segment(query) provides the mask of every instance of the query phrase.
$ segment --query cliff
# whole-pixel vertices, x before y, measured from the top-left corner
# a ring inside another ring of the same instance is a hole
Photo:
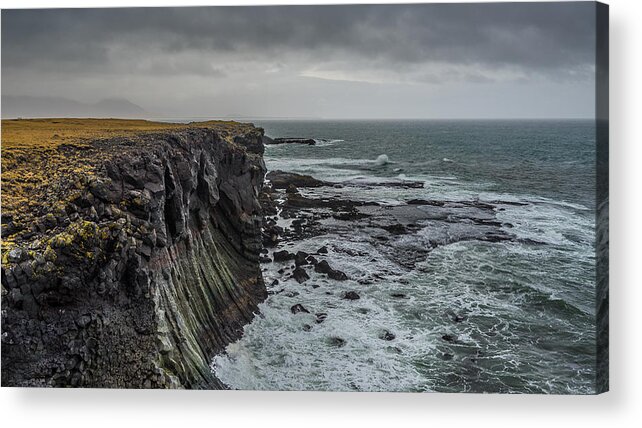
[[[209,369],[210,358],[240,336],[243,326],[250,321],[266,293],[258,261],[261,244],[261,207],[258,200],[265,172],[261,129],[232,122],[207,122],[184,125],[122,120],[3,120],[2,175],[2,386],[56,386],[146,388],[223,388]]]

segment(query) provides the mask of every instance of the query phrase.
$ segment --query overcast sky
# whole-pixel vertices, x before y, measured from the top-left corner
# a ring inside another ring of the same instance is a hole
[[[506,118],[593,117],[594,109],[595,8],[593,3],[517,3],[336,6],[304,6],[117,9],[2,10],[2,95],[64,98],[90,104],[106,98],[124,98],[144,108],[151,117],[217,117],[224,116],[322,118]]]

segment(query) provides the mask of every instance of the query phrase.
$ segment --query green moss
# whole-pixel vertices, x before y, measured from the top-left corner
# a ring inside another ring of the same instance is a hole
[[[57,258],[57,255],[55,251],[50,245],[48,245],[44,252],[44,256],[45,260],[52,262],[55,262]]]

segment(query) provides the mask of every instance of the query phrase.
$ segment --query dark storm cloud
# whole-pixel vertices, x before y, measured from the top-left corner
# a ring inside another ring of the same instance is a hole
[[[80,73],[139,71],[162,74],[176,71],[178,64],[164,61],[141,61],[148,52],[159,56],[184,55],[183,72],[222,75],[226,72],[210,62],[210,54],[220,53],[252,60],[268,58],[297,67],[296,60],[317,62],[322,68],[324,61],[350,61],[350,68],[372,67],[399,71],[417,64],[436,63],[455,65],[475,65],[489,69],[504,67],[529,73],[564,74],[571,70],[580,70],[593,64],[594,28],[593,3],[567,3],[489,4],[382,5],[374,6],[240,7],[124,9],[8,10],[2,11],[2,68],[26,69],[41,68],[54,72],[74,71]]]
[[[4,116],[64,115],[63,102],[90,107],[102,99],[125,99],[144,108],[149,117],[256,116],[351,118],[428,117],[592,117],[594,106],[594,3],[537,3],[231,7],[10,10],[2,10],[2,112]]]

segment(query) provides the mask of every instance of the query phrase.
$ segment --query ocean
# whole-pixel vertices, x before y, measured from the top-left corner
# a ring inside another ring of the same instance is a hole
[[[243,337],[214,358],[211,366],[217,377],[232,389],[291,390],[455,392],[586,394],[595,392],[595,123],[589,120],[543,121],[477,121],[437,120],[433,121],[254,121],[272,137],[310,137],[318,141],[314,146],[291,144],[266,146],[265,161],[268,169],[294,172],[333,182],[336,186],[302,190],[307,196],[379,203],[383,207],[396,207],[414,199],[438,200],[467,211],[466,201],[492,204],[494,218],[513,239],[494,242],[477,238],[488,227],[463,218],[421,219],[415,232],[398,236],[383,246],[369,227],[347,227],[341,222],[330,223],[323,235],[282,243],[278,249],[313,251],[323,245],[329,249],[328,260],[351,278],[347,282],[312,277],[315,287],[301,285],[277,272],[284,266],[276,262],[262,264],[270,295],[253,321],[245,327]],[[416,248],[424,256],[410,264],[398,262],[400,248]],[[298,303],[328,316],[321,324],[314,321],[314,313],[292,314],[291,306]],[[361,297],[357,302],[336,297],[347,290],[358,290]],[[420,180],[422,188],[385,185]],[[279,277],[279,285],[269,285]],[[333,338],[341,337],[341,347]]]

